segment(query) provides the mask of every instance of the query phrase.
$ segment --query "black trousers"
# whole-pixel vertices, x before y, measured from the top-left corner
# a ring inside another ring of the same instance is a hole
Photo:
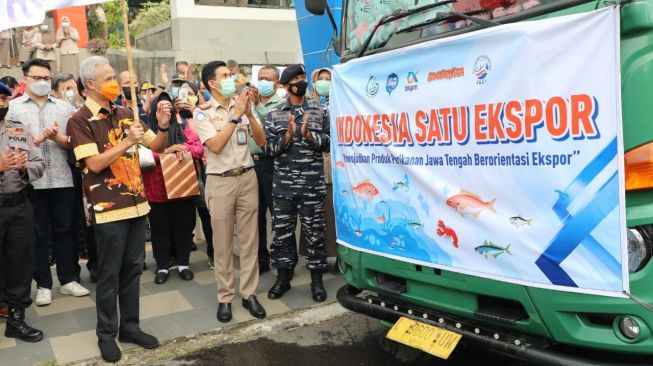
[[[140,278],[143,268],[145,240],[145,217],[94,225],[97,248],[97,258],[98,262],[96,306],[97,312],[97,325],[96,332],[99,340],[108,340],[115,339],[118,331],[128,333],[139,331],[139,304]],[[120,319],[118,320],[118,302],[120,313]]]
[[[169,267],[169,261],[171,253],[171,247],[174,246],[175,256],[177,260],[177,264],[183,266],[188,266],[191,249],[193,242],[193,231],[196,225],[195,204],[195,198],[184,199],[184,200],[161,203],[150,203],[151,209],[149,216],[153,252],[157,265],[157,270],[167,270]]]
[[[33,208],[31,202],[26,198],[23,202],[15,206],[7,207],[0,207],[0,263],[4,267],[1,271],[3,277],[1,293],[4,301],[11,307],[22,309],[29,307],[32,302],[30,297],[34,254],[35,235],[33,221]]]
[[[258,217],[259,239],[259,245],[258,256],[259,266],[269,266],[270,260],[270,254],[267,247],[267,223],[268,225],[267,215],[268,211],[272,216],[273,204],[273,198],[272,193],[273,185],[274,163],[274,158],[262,156],[260,156],[259,160],[255,160],[255,171],[257,176],[259,191],[259,204]]]
[[[54,189],[35,190],[35,204],[34,217],[36,233],[34,278],[38,287],[51,289],[53,285],[48,255],[48,244],[50,240],[54,243],[57,263],[56,268],[57,276],[60,284],[64,285],[70,282],[78,280],[80,268],[78,263],[79,257],[77,245],[74,236],[74,220],[76,188],[61,188]]]
[[[207,207],[206,206],[202,207],[197,207],[198,214],[199,214],[202,227],[207,246],[207,254],[208,258],[213,259],[214,257],[214,251],[213,244],[212,240],[213,234],[211,223],[211,219],[210,214]]]

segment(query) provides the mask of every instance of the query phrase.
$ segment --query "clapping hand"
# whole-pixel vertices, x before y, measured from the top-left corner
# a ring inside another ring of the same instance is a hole
[[[171,118],[171,114],[172,106],[170,102],[164,100],[157,103],[157,107],[156,116],[159,128],[164,129],[168,129]]]
[[[22,172],[26,171],[27,167],[28,160],[28,156],[26,152],[19,151],[17,147],[15,147],[14,150],[15,164],[14,169],[19,171]]]

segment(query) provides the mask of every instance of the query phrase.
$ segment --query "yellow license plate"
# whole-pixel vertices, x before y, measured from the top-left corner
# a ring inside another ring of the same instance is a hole
[[[463,335],[403,317],[401,317],[387,334],[387,338],[406,345],[423,351],[443,359],[448,359]]]

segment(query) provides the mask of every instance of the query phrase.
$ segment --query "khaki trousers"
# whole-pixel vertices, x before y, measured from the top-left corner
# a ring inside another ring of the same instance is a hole
[[[211,217],[211,222],[213,229],[213,239],[216,281],[218,286],[218,301],[222,303],[229,303],[233,300],[235,291],[233,265],[233,240],[234,218],[237,228],[237,235],[240,247],[240,293],[243,299],[256,294],[259,279],[258,266],[258,200],[259,196],[258,187],[255,171],[252,169],[239,177],[222,177],[208,174],[206,185],[206,196],[207,204]]]

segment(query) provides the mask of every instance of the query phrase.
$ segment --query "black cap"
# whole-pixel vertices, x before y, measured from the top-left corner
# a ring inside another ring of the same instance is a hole
[[[280,78],[280,83],[283,84],[288,84],[295,76],[300,75],[305,75],[306,73],[305,68],[303,64],[293,64],[285,68]]]
[[[5,83],[0,82],[0,94],[4,94],[10,96],[12,95],[12,93],[11,89],[4,84]]]

